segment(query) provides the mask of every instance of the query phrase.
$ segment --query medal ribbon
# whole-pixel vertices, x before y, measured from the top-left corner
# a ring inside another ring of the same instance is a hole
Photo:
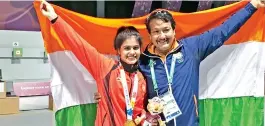
[[[176,60],[177,58],[175,54],[173,54],[172,58],[170,71],[170,75],[169,76],[168,71],[166,65],[165,66],[166,71],[167,75],[168,83],[169,87],[169,91],[172,92],[171,84],[172,86],[174,72]],[[152,59],[150,59],[149,65],[150,67],[151,75],[153,83],[154,90],[156,91],[157,95],[158,96],[159,96],[158,93],[158,88],[156,79],[154,69],[154,60]]]
[[[137,73],[134,75],[133,86],[131,97],[131,99],[130,99],[127,83],[124,69],[120,69],[120,75],[121,81],[123,88],[125,99],[126,104],[127,120],[132,120],[133,111],[136,99],[138,88],[138,78]]]

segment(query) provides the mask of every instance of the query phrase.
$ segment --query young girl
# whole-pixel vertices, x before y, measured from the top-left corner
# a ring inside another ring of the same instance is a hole
[[[56,14],[53,8],[50,4],[43,0],[41,6],[41,11],[43,15],[47,17],[53,24],[52,26],[58,34],[58,36],[72,48],[75,48],[74,54],[80,53],[84,53],[83,56],[85,57],[77,57],[81,63],[86,64],[88,70],[97,82],[98,91],[102,96],[101,101],[98,105],[97,114],[95,125],[98,126],[122,126],[130,124],[134,125],[134,119],[141,114],[144,109],[144,103],[146,96],[146,83],[144,79],[142,74],[138,70],[138,60],[140,56],[141,52],[142,41],[141,37],[139,33],[135,28],[131,26],[127,27],[122,27],[118,29],[114,42],[114,47],[120,59],[118,62],[108,58],[101,54],[93,47],[74,31],[71,26],[66,23],[62,18]]]

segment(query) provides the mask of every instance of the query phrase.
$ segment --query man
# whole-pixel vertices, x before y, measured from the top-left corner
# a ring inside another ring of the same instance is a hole
[[[163,99],[166,99],[169,104],[167,104],[166,108],[171,110],[171,113],[164,113],[165,119],[170,120],[166,125],[171,126],[177,125],[180,126],[198,126],[199,124],[198,104],[197,104],[199,88],[199,70],[200,62],[217,49],[222,46],[224,42],[230,38],[251,16],[255,12],[257,8],[265,6],[265,1],[259,0],[252,0],[247,5],[232,16],[221,25],[204,33],[203,34],[186,38],[176,41],[175,36],[175,22],[171,14],[165,10],[160,10],[152,12],[146,20],[146,27],[149,33],[151,42],[145,50],[140,59],[139,66],[147,81],[148,99],[155,97],[153,96],[158,96]],[[97,99],[101,96],[97,93],[95,99]],[[174,98],[169,99],[172,94]]]

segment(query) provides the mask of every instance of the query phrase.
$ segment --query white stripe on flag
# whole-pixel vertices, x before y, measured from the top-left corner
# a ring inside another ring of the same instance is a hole
[[[247,42],[245,43],[229,45],[224,45],[209,56],[201,63],[200,70],[200,99],[211,98],[226,98],[230,97],[251,96],[264,96],[264,85],[265,55],[265,42]]]
[[[60,109],[71,106],[90,103],[94,103],[94,99],[93,97],[95,92],[97,92],[97,88],[96,83],[94,79],[91,75],[86,69],[79,61],[74,55],[71,51],[58,51],[48,55],[49,58],[51,62],[51,64],[53,68],[53,75],[51,85],[52,93],[54,98],[55,104],[58,109]]]

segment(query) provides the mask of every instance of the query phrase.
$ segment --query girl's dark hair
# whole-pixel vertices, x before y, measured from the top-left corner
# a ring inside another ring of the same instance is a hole
[[[133,36],[134,36],[139,43],[140,47],[142,46],[142,39],[139,32],[135,27],[131,26],[123,26],[121,27],[120,27],[117,31],[114,42],[114,46],[115,50],[121,49],[120,48],[121,46],[125,40]]]

